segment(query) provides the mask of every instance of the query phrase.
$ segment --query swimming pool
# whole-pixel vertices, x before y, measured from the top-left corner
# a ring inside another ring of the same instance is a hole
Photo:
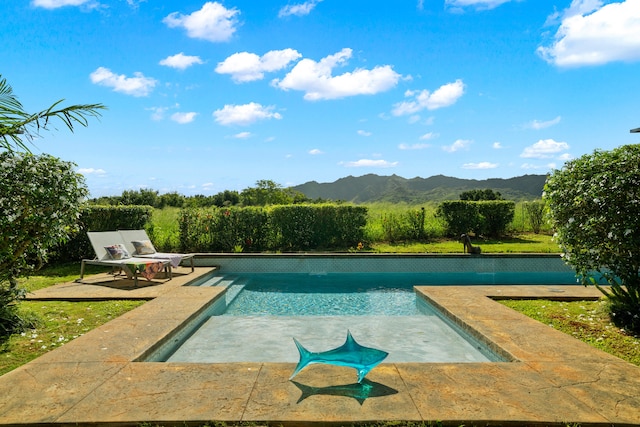
[[[296,338],[311,351],[322,351],[342,345],[348,329],[360,344],[390,352],[386,362],[488,362],[505,360],[483,343],[449,320],[415,293],[413,286],[421,276],[416,274],[380,273],[246,273],[233,275],[215,274],[194,284],[201,286],[223,286],[227,291],[202,314],[148,357],[145,361],[211,363],[246,362],[297,362],[298,354],[292,338]]]

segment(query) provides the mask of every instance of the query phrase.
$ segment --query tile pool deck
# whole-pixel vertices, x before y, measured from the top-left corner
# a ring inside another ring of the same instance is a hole
[[[212,269],[199,267],[191,274],[176,273],[173,280],[158,285],[135,288],[125,281],[105,281],[103,276],[92,277],[96,284],[64,283],[29,294],[30,299],[150,299],[145,304],[39,358],[0,377],[0,425],[138,425],[145,421],[160,425],[196,425],[212,421],[281,425],[341,425],[371,421],[441,422],[445,425],[565,425],[570,422],[585,425],[640,425],[640,368],[607,354],[495,302],[492,298],[518,297],[593,298],[600,295],[596,289],[579,286],[438,286],[417,288],[427,299],[510,355],[517,361],[496,363],[389,363],[380,365],[368,374],[366,387],[356,385],[353,369],[316,364],[302,371],[293,382],[288,380],[295,364],[285,363],[187,364],[137,362],[157,343],[219,295],[221,288],[181,286]]]

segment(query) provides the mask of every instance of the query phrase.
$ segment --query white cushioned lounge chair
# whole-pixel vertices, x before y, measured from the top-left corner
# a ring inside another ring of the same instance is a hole
[[[120,234],[116,231],[107,231],[105,232],[86,232],[96,255],[95,259],[83,259],[81,265],[81,270],[80,277],[76,282],[81,282],[83,278],[86,264],[108,266],[124,271],[128,278],[133,278],[136,287],[138,284],[138,278],[140,273],[150,280],[161,270],[165,272],[165,278],[170,281],[172,277],[172,270],[170,260],[163,258],[142,257],[132,256],[126,249],[126,245]]]
[[[147,234],[145,230],[118,230],[124,242],[125,246],[132,256],[146,258],[148,257],[153,258],[170,260],[172,267],[177,267],[184,261],[189,261],[192,273],[194,270],[194,254],[170,253],[156,251],[154,246]]]

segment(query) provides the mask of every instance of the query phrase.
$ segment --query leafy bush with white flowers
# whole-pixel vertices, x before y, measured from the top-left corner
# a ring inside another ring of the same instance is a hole
[[[595,283],[611,302],[610,309],[615,323],[635,331],[640,331],[640,144],[622,146],[610,151],[597,150],[593,153],[567,162],[562,169],[554,171],[546,181],[545,192],[553,227],[557,234],[557,240],[564,253],[567,263],[576,269],[585,284]],[[599,273],[611,288],[603,288],[595,282],[593,273]]]

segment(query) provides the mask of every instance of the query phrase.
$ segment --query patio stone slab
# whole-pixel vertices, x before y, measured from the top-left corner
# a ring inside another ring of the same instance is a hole
[[[265,363],[261,371],[243,417],[243,421],[260,423],[270,421],[277,423],[352,423],[358,422],[392,420],[421,421],[421,417],[394,364],[381,364],[369,373],[361,384],[357,384],[357,375],[354,369],[329,365],[311,365],[299,373],[292,381],[288,380],[294,369],[295,364],[281,364]]]
[[[61,423],[141,423],[146,421],[179,423],[193,421],[200,422],[210,420],[233,422],[240,421],[260,369],[260,364],[179,364],[157,363],[131,363],[114,375],[86,398],[56,420]]]

